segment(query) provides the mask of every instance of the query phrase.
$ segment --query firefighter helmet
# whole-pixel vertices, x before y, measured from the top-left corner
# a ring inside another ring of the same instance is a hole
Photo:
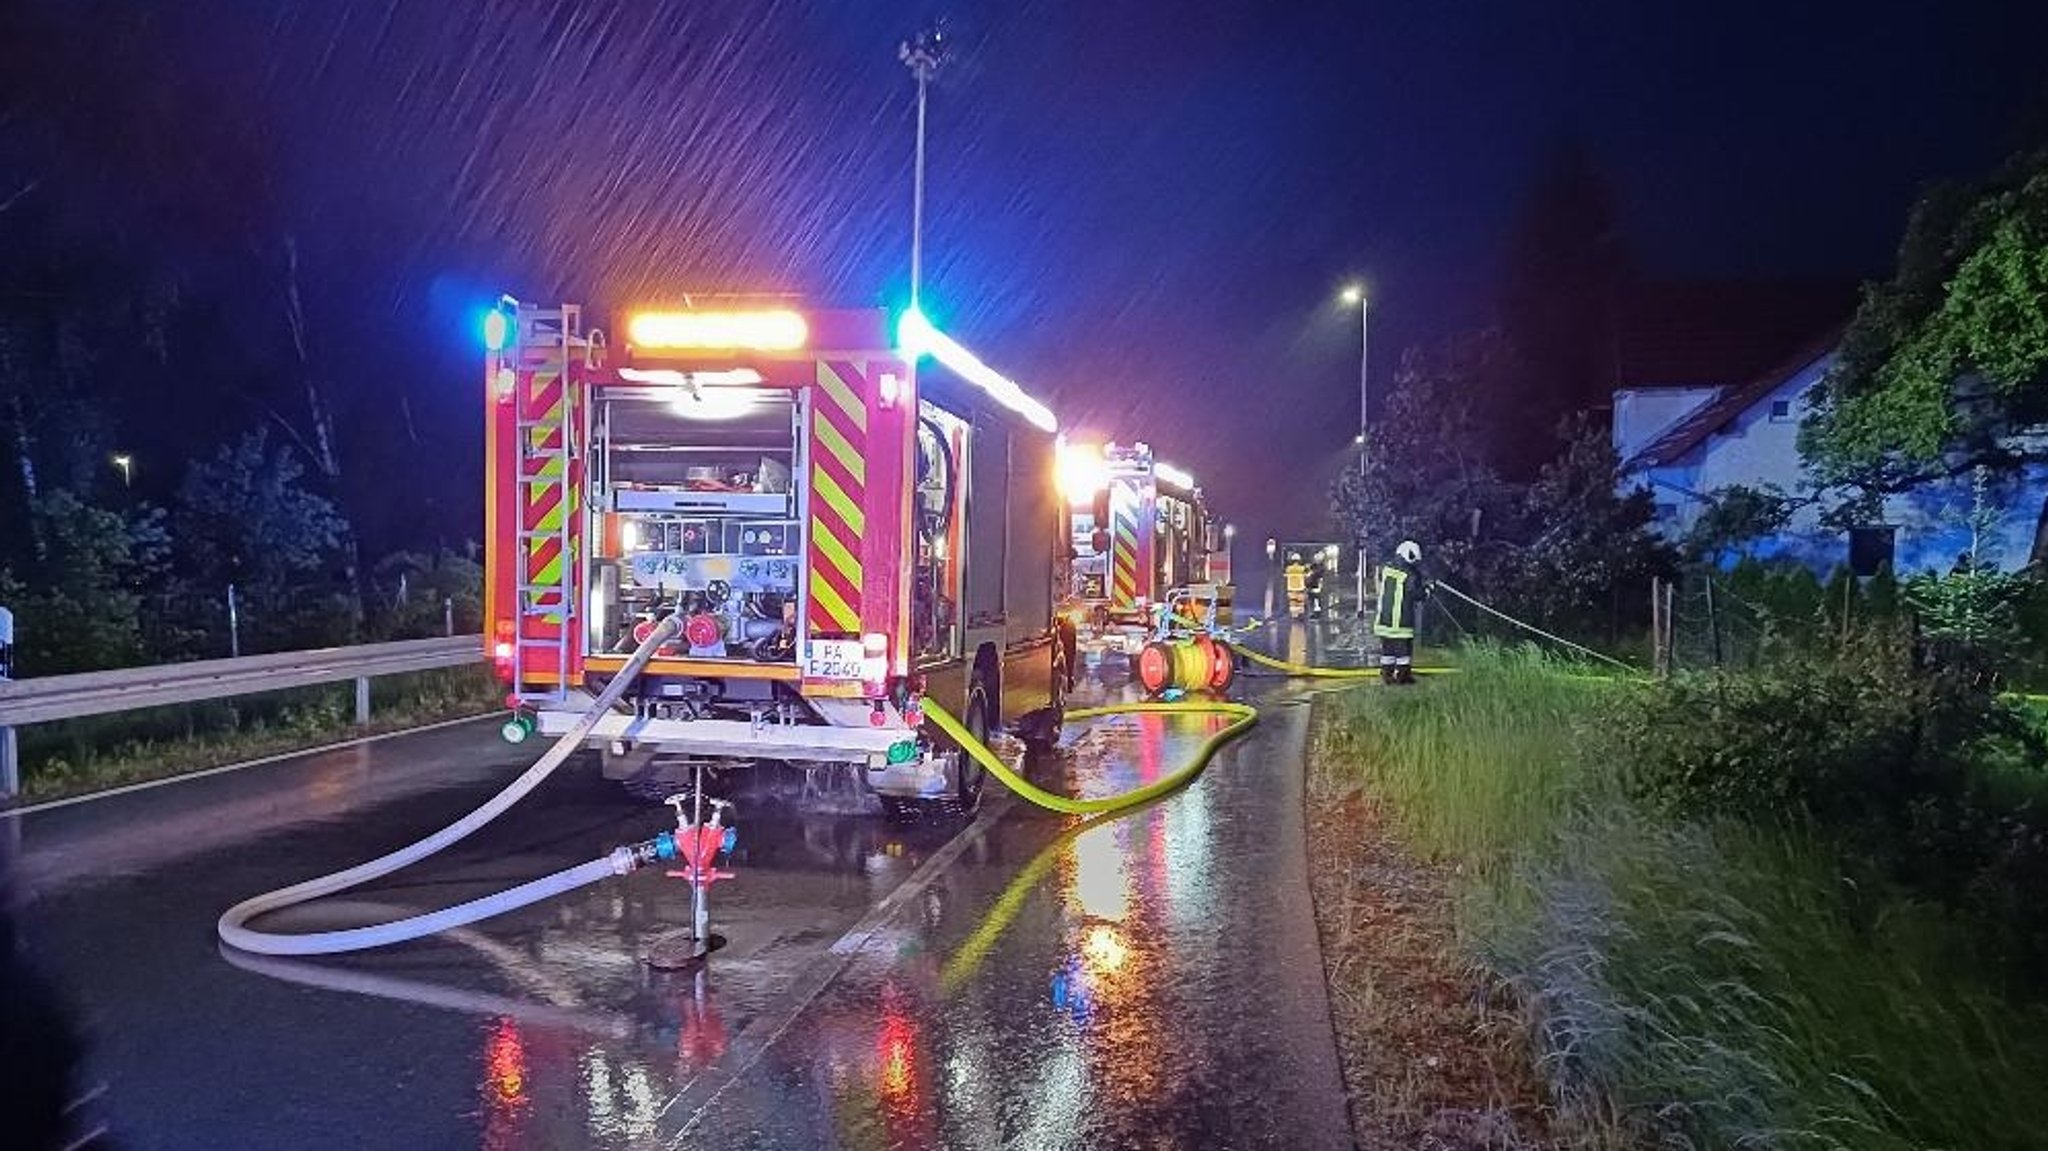
[[[1396,546],[1395,555],[1405,562],[1411,564],[1418,563],[1421,558],[1421,550],[1419,544],[1412,540],[1405,540]]]

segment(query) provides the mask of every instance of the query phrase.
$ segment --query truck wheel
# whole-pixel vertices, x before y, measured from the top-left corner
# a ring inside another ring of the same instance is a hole
[[[895,823],[912,823],[928,817],[970,816],[978,809],[987,770],[963,748],[956,750],[960,757],[952,792],[946,796],[928,799],[887,795],[879,795],[886,818]],[[962,726],[977,740],[985,744],[989,736],[989,706],[983,682],[977,679],[970,690],[969,702],[961,721]]]
[[[988,772],[979,761],[962,748],[955,789],[949,805],[959,815],[972,815],[978,808]],[[984,684],[977,679],[970,691],[968,708],[961,723],[977,742],[986,743],[991,732],[990,706]]]
[[[1070,665],[1055,666],[1053,670],[1051,696],[1049,706],[1034,717],[1030,726],[1020,732],[1029,754],[1034,757],[1048,755],[1058,746],[1063,727],[1065,704],[1071,679]]]

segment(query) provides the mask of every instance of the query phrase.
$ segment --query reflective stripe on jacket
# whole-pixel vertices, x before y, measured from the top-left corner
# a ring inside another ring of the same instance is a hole
[[[1426,587],[1421,585],[1419,574],[1411,565],[1397,559],[1381,567],[1378,585],[1378,600],[1375,611],[1373,630],[1376,637],[1388,639],[1411,639],[1415,636],[1419,604],[1427,595]]]

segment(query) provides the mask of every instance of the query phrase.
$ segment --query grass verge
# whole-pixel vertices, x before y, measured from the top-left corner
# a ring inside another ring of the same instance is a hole
[[[1364,803],[1383,814],[1387,834],[1442,884],[1448,950],[1474,967],[1475,1003],[1512,1002],[1561,1147],[1898,1149],[2041,1147],[2048,1120],[2048,1016],[2034,996],[1978,963],[1969,922],[1903,893],[1854,883],[1829,844],[1787,827],[1679,821],[1641,809],[1626,796],[1609,737],[1616,692],[1649,689],[1572,680],[1536,657],[1482,652],[1463,662],[1467,671],[1406,691],[1364,690],[1326,698],[1316,709],[1317,808]],[[1331,980],[1343,1026],[1345,904],[1318,895]]]
[[[147,709],[20,728],[19,740],[23,764],[22,803],[37,803],[435,722],[485,714],[502,700],[503,690],[486,667],[461,667],[390,676],[372,680],[371,723],[363,727],[353,723],[354,689],[350,683],[244,696],[199,704]]]

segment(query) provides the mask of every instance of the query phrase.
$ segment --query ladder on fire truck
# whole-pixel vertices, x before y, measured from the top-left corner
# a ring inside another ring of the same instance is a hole
[[[567,385],[572,355],[583,348],[579,307],[534,308],[521,305],[516,312],[515,334],[519,383],[515,411],[518,458],[516,501],[519,517],[516,647],[511,688],[515,698],[524,703],[559,703],[568,696],[573,656],[577,564],[575,518],[579,513],[575,469],[580,430],[575,391]],[[542,672],[553,672],[551,681],[542,679]]]

